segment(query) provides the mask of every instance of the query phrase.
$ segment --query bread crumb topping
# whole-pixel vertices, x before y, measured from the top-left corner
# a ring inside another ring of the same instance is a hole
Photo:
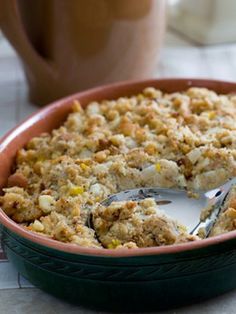
[[[115,100],[94,101],[83,108],[77,99],[72,105],[73,112],[69,114],[64,124],[50,133],[44,133],[37,137],[32,138],[26,146],[17,152],[15,171],[8,179],[8,186],[3,189],[4,193],[0,198],[0,204],[7,215],[27,229],[53,239],[82,246],[103,248],[138,247],[165,245],[196,240],[184,231],[184,226],[161,213],[153,204],[146,208],[144,204],[134,203],[111,204],[107,209],[98,204],[109,195],[131,188],[142,187],[185,188],[189,191],[208,190],[217,187],[236,174],[236,95],[219,95],[213,91],[203,88],[192,87],[183,92],[166,93],[149,86],[140,94],[129,97],[121,97]],[[236,195],[232,194],[230,203],[216,224],[211,235],[220,234],[235,229]],[[93,213],[93,227],[88,224],[90,213]]]

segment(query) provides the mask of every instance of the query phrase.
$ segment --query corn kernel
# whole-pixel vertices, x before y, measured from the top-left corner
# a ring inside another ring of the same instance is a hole
[[[78,216],[80,216],[80,208],[81,207],[77,206],[73,208],[71,212],[71,214],[73,217]]]
[[[108,249],[114,249],[118,247],[121,243],[120,240],[116,239],[112,239],[111,243],[108,244]]]
[[[160,172],[161,171],[161,167],[160,163],[156,163],[155,168],[157,172]]]
[[[89,169],[89,165],[88,167],[85,163],[81,163],[80,165],[81,169],[85,171]]]
[[[208,114],[208,118],[210,119],[214,119],[216,116],[216,112],[212,111],[211,110]]]
[[[69,192],[70,196],[76,196],[82,194],[83,194],[84,190],[84,188],[80,186],[75,186],[69,189],[71,190]]]

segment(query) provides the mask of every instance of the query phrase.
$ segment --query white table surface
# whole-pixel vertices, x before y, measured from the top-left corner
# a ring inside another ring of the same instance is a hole
[[[218,46],[200,47],[193,44],[169,30],[167,34],[160,61],[158,66],[155,70],[154,77],[189,77],[222,79],[223,80],[236,81],[236,44]],[[8,261],[0,261],[0,313],[13,314],[41,313],[48,314],[55,313],[59,314],[64,313],[96,313],[77,306],[73,306],[56,299],[41,291],[33,287],[26,281],[22,278]],[[0,37],[0,136],[1,136],[23,119],[39,108],[27,101],[27,87],[21,65],[14,51],[4,38]],[[162,312],[160,313],[179,314],[185,314],[189,313],[196,314],[236,314],[236,290],[219,297],[199,304],[179,309]]]

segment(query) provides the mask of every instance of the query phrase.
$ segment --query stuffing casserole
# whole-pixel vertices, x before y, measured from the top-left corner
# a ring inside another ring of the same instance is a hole
[[[17,155],[14,173],[8,178],[8,186],[3,189],[4,194],[0,198],[0,205],[11,218],[28,230],[56,240],[88,247],[113,248],[129,248],[165,245],[197,240],[198,237],[189,235],[183,225],[164,214],[155,203],[153,199],[147,199],[138,203],[133,201],[123,202],[114,202],[106,208],[99,203],[109,195],[124,190],[139,187],[185,188],[190,191],[199,189],[208,190],[222,184],[228,179],[236,175],[236,95],[218,95],[213,91],[202,88],[189,88],[186,92],[166,93],[149,86],[140,94],[130,97],[121,97],[115,100],[105,100],[100,103],[93,101],[84,110],[77,100],[72,105],[73,111],[61,127],[32,139]],[[216,235],[236,229],[236,195],[234,187],[225,204],[225,210],[219,218],[211,234]]]

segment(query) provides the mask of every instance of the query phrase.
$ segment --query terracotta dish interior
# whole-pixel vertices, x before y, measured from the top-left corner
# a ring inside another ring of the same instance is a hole
[[[167,92],[183,91],[191,86],[210,88],[218,93],[232,93],[236,92],[236,83],[225,82],[221,81],[193,79],[159,79],[161,80],[129,81],[105,86],[78,93],[63,99],[57,101],[34,114],[22,123],[5,135],[0,141],[0,188],[4,187],[11,172],[11,168],[17,151],[22,147],[33,137],[37,136],[43,132],[49,132],[53,129],[58,127],[65,119],[67,115],[71,110],[71,105],[73,100],[78,99],[83,106],[87,105],[90,101],[97,100],[117,98],[120,96],[129,96],[139,92],[146,87],[153,86]],[[72,244],[68,244],[46,238],[23,229],[23,228],[12,220],[0,209],[0,223],[10,230],[22,237],[31,241],[50,248],[74,254],[121,257],[177,253],[188,250],[196,249],[217,244],[232,239],[236,237],[236,230],[222,235],[202,240],[177,245],[173,245],[158,247],[131,249],[123,249],[113,250],[107,249],[85,248]]]

